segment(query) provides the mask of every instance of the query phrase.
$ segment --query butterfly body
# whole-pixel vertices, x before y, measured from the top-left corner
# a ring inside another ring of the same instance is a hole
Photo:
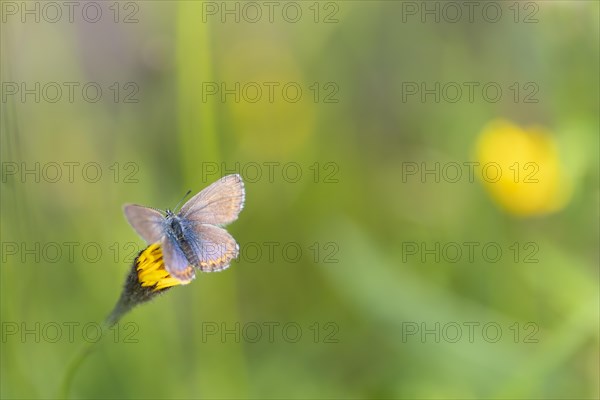
[[[246,193],[240,175],[229,175],[212,184],[190,199],[177,214],[168,209],[164,213],[159,210],[133,204],[125,205],[124,210],[128,223],[149,243],[161,243],[166,270],[174,277],[184,282],[188,282],[195,277],[195,267],[205,272],[219,271],[228,267],[232,259],[238,258],[239,248],[235,240],[222,226],[234,221],[243,207]]]
[[[192,243],[195,243],[199,240],[189,225],[178,216],[174,214],[168,209],[166,211],[165,224],[165,234],[166,238],[176,244],[183,253],[189,264],[195,267],[200,267],[200,262],[194,248],[192,248]]]

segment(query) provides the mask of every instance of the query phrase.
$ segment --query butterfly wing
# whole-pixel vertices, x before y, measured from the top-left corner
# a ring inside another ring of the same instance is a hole
[[[239,253],[239,247],[234,238],[224,229],[217,226],[206,224],[197,224],[194,226],[195,240],[189,242],[198,259],[199,265],[196,265],[204,272],[212,272],[224,270],[229,267],[231,261],[237,257]]]
[[[155,243],[160,241],[164,235],[163,225],[162,225],[164,218],[160,212],[154,209],[138,205],[130,204],[126,204],[123,209],[127,220],[137,233],[149,244]]]
[[[187,203],[182,206],[179,216],[184,219],[189,221],[203,224],[220,225],[226,225],[236,220],[244,205],[245,195],[244,185],[240,175],[236,174],[226,176],[213,183],[190,199]]]
[[[186,283],[194,279],[195,275],[194,269],[192,265],[189,265],[188,261],[183,252],[176,242],[168,237],[166,235],[162,241],[163,255],[165,268],[171,276],[185,283]]]

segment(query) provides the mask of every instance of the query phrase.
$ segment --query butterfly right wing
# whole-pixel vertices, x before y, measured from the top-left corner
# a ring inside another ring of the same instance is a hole
[[[163,224],[164,217],[160,212],[154,209],[138,205],[130,204],[126,204],[123,208],[126,218],[129,223],[140,236],[149,244],[155,243],[161,241],[164,235]]]

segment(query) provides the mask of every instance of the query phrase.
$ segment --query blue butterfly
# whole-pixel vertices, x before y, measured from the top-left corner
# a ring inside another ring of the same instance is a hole
[[[239,255],[239,246],[233,237],[222,227],[236,220],[244,205],[245,197],[244,185],[240,175],[227,175],[201,191],[184,204],[176,215],[170,208],[164,211],[135,204],[126,204],[123,210],[129,223],[148,244],[161,243],[165,266],[170,275],[185,283],[195,278],[195,267],[204,272],[220,271],[229,267],[231,261]]]

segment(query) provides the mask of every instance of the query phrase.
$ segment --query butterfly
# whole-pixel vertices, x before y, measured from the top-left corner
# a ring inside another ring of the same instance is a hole
[[[123,208],[127,220],[134,229],[148,244],[161,243],[165,267],[169,274],[185,284],[195,278],[195,267],[204,272],[220,271],[229,267],[231,261],[239,255],[239,246],[233,237],[222,227],[236,220],[244,205],[245,199],[245,190],[241,175],[236,174],[225,176],[199,192],[183,205],[177,215],[169,209],[163,211],[158,209],[127,203]]]

